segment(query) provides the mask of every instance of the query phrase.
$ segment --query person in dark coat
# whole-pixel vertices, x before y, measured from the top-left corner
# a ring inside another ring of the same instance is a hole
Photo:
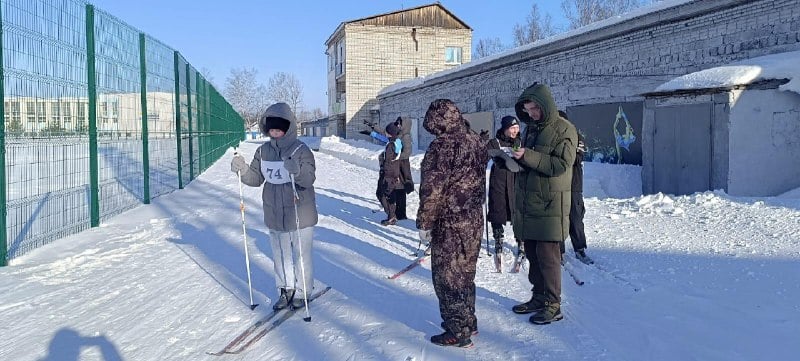
[[[586,264],[593,264],[594,262],[586,253],[587,244],[583,221],[585,213],[585,208],[582,191],[583,187],[583,169],[582,165],[583,159],[586,149],[584,136],[578,131],[578,142],[575,162],[573,166],[571,201],[569,217],[570,223],[569,232],[569,236],[577,259]],[[565,112],[559,110],[559,115],[565,119],[569,120]],[[562,241],[561,246],[562,259],[565,252],[565,246]]]
[[[401,162],[399,158],[402,148],[401,141],[397,138],[400,133],[400,128],[394,123],[389,123],[385,129],[385,134],[389,137],[384,151],[379,158],[380,166],[378,184],[376,195],[388,217],[380,222],[385,226],[397,224],[396,206],[398,190],[403,191],[403,184],[401,172]]]
[[[563,318],[560,305],[561,297],[561,262],[560,244],[567,238],[569,225],[569,211],[571,202],[572,169],[575,159],[577,140],[577,131],[569,121],[560,117],[550,89],[545,84],[534,84],[523,91],[515,105],[518,118],[527,125],[522,140],[522,147],[511,154],[522,167],[515,177],[515,210],[513,224],[515,235],[523,239],[525,252],[530,263],[528,279],[533,286],[531,301],[516,305],[511,309],[516,313],[536,313],[528,319],[534,324],[546,324]]]
[[[504,155],[510,153],[512,149],[520,147],[521,143],[519,136],[519,121],[514,116],[506,116],[501,119],[501,127],[487,144],[489,155],[493,161],[489,178],[488,207],[487,221],[491,224],[492,232],[495,243],[495,251],[498,255],[502,250],[505,224],[512,221],[515,195],[514,188],[514,175],[520,168],[513,159]]]
[[[399,155],[400,166],[403,188],[395,190],[396,208],[396,216],[398,220],[403,220],[407,219],[406,208],[406,195],[415,191],[410,164],[410,158],[412,151],[412,143],[411,130],[412,120],[404,117],[398,117],[394,123],[400,128],[400,133],[398,137],[401,141],[402,146],[402,150]]]
[[[470,130],[460,111],[451,100],[439,99],[432,102],[426,113],[423,125],[425,129],[436,137],[430,144],[421,163],[421,181],[419,191],[420,199],[416,222],[421,241],[430,243],[431,251],[431,270],[434,289],[438,299],[444,333],[432,336],[430,340],[435,344],[446,346],[472,347],[471,335],[477,332],[477,319],[475,315],[476,287],[474,281],[483,223],[475,221],[483,218],[483,205],[485,197],[486,168],[488,156],[484,140]]]

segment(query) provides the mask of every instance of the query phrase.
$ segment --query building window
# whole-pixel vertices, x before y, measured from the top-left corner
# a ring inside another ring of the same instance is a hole
[[[46,123],[46,104],[43,102],[38,102],[37,100],[36,107],[36,112],[37,122],[42,123]]]
[[[445,63],[450,64],[462,64],[462,47],[445,47]]]
[[[60,105],[58,102],[54,102],[52,103],[51,104],[51,121],[55,123],[60,121]]]

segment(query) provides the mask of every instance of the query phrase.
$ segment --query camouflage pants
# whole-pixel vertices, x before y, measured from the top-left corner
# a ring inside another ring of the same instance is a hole
[[[460,337],[469,337],[472,331],[477,330],[477,319],[475,315],[475,305],[476,289],[474,281],[476,273],[476,266],[480,245],[480,237],[482,229],[482,223],[474,220],[483,218],[480,210],[472,217],[463,217],[470,222],[441,222],[434,227],[431,243],[431,261],[433,286],[439,301],[440,314],[444,322],[445,329]]]

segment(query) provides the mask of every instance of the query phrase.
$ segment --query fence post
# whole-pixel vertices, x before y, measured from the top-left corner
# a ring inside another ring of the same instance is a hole
[[[99,194],[98,146],[97,121],[97,97],[95,59],[94,16],[94,6],[90,4],[86,4],[86,37],[87,59],[88,108],[89,132],[90,192],[90,223],[91,227],[95,227],[99,226],[100,213]]]
[[[0,123],[0,233],[0,261],[0,267],[7,265],[7,254],[8,246],[7,239],[8,235],[7,220],[7,191],[6,168],[6,163],[5,159],[6,155],[5,142],[5,120]],[[3,49],[3,37],[2,26],[3,22],[2,13],[2,7],[0,7],[0,96],[5,100],[4,83],[4,74]],[[0,114],[5,114],[4,109],[4,101],[0,103]]]
[[[174,85],[175,93],[175,132],[176,136],[177,156],[178,184],[179,190],[184,188],[182,177],[182,149],[181,136],[182,138],[181,129],[181,110],[180,87],[180,78],[179,55],[178,51],[174,51],[174,77],[175,87]]]
[[[191,86],[190,69],[190,65],[187,63],[185,66],[186,86],[187,108],[188,125],[189,143],[188,147],[189,149],[189,170],[190,174],[189,181],[191,182],[194,178],[194,148],[193,150],[194,137],[192,124],[193,116],[192,118]]]
[[[145,35],[144,33],[140,33],[139,40],[140,64],[141,99],[142,125],[142,148],[143,178],[143,204],[150,204],[150,196],[149,149],[148,117],[147,104],[147,89]]]
[[[203,94],[201,84],[199,71],[195,71],[195,86],[196,102],[195,107],[197,110],[197,115],[196,119],[197,125],[196,133],[198,134],[198,174],[202,173],[205,169],[204,156],[204,146],[203,142],[205,137],[203,123],[204,116],[203,111],[204,111],[203,104]]]

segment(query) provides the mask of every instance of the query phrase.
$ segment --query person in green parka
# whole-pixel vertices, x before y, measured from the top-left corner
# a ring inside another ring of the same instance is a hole
[[[530,266],[528,278],[533,286],[532,296],[529,301],[516,305],[512,309],[515,313],[522,314],[534,313],[529,321],[536,324],[547,324],[564,318],[560,309],[561,293],[560,247],[569,233],[569,217],[571,197],[572,168],[575,158],[578,139],[576,128],[567,120],[559,116],[555,102],[548,86],[535,83],[523,91],[515,105],[515,110],[519,120],[527,125],[522,138],[522,147],[511,153],[521,167],[515,178],[515,209],[513,223],[515,237],[522,239]]]

